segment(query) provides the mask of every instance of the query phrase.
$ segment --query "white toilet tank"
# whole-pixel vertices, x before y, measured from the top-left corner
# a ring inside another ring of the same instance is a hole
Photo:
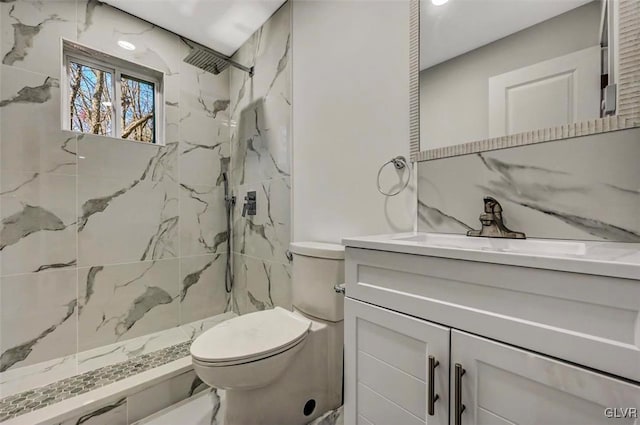
[[[296,242],[290,244],[290,250],[293,254],[292,277],[292,298],[293,306],[304,313],[322,320],[336,322],[344,320],[343,300],[344,296],[334,291],[334,285],[344,283],[344,245],[316,242]]]

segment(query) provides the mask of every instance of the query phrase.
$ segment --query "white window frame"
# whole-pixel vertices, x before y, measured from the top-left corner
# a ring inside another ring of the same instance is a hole
[[[163,99],[164,77],[163,73],[98,51],[87,47],[63,40],[63,78],[62,121],[63,129],[79,134],[91,134],[95,136],[108,137],[124,141],[136,142],[154,146],[165,146],[164,133],[165,124],[164,119],[164,103]],[[112,101],[112,135],[96,135],[92,133],[76,131],[71,129],[70,98],[70,62],[112,73],[112,88],[113,92]],[[122,112],[121,101],[122,89],[121,79],[123,75],[135,79],[154,84],[154,138],[152,143],[144,142],[133,139],[122,138],[121,117]]]

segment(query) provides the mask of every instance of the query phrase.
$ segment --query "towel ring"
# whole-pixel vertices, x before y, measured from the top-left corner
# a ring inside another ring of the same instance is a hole
[[[412,174],[411,168],[409,164],[404,156],[396,156],[383,164],[380,168],[377,175],[377,188],[379,192],[385,196],[389,197],[398,195],[401,192],[406,188],[411,180]],[[380,181],[380,177],[383,170],[388,164],[393,164],[397,170],[409,169],[408,177],[403,184],[401,188],[394,192],[385,193],[381,187]]]

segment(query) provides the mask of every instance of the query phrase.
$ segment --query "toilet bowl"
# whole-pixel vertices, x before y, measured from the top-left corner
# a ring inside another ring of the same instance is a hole
[[[342,402],[343,328],[342,297],[334,293],[333,286],[343,281],[344,248],[340,245],[313,243],[293,243],[290,248],[293,254],[293,312],[280,307],[240,316],[222,323],[204,333],[192,343],[191,352],[194,369],[202,381],[212,387],[226,390],[225,425],[300,425],[308,423],[326,411],[337,408]]]
[[[206,332],[192,344],[191,351],[194,368],[202,381],[211,386],[222,389],[250,389],[259,388],[269,384],[281,375],[299,350],[303,347],[311,325],[311,321],[279,307],[274,309],[248,314],[220,324]]]

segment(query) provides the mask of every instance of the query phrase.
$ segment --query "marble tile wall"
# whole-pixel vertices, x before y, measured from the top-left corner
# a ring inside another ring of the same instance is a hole
[[[420,231],[464,234],[471,228],[480,229],[479,215],[483,212],[483,196],[491,195],[501,202],[507,224],[512,230],[525,232],[529,237],[565,239],[602,240],[625,242],[640,242],[640,168],[637,163],[640,153],[640,128],[595,135],[423,162],[418,163],[419,190],[418,201],[418,227]]]
[[[291,174],[290,159],[291,137],[291,59],[290,3],[286,3],[233,55],[236,61],[254,67],[254,75],[251,79],[247,73],[234,69],[230,70],[231,183],[238,200],[234,215],[234,244],[233,248],[235,279],[235,297],[240,314],[280,306],[291,309],[291,268],[287,255],[290,238],[291,210]],[[242,217],[244,198],[248,191],[255,191],[257,196],[257,215]]]
[[[222,313],[232,306],[223,285],[227,238],[221,173],[229,168],[231,150],[229,119],[229,70],[214,76],[182,62],[188,49],[179,37],[95,0],[7,0],[0,2],[0,45],[2,61],[0,76],[0,374],[15,373],[17,369],[37,364],[60,365],[71,370],[80,368],[77,353],[118,343]],[[165,73],[165,146],[157,146],[90,135],[81,135],[61,130],[61,37]],[[274,98],[285,94],[280,78],[274,80],[272,91]],[[116,43],[122,38],[136,45],[136,51],[122,50]],[[239,180],[237,184],[262,184],[264,180]],[[277,63],[267,65],[272,79],[278,67]],[[264,75],[262,62],[258,60],[259,75]]]

